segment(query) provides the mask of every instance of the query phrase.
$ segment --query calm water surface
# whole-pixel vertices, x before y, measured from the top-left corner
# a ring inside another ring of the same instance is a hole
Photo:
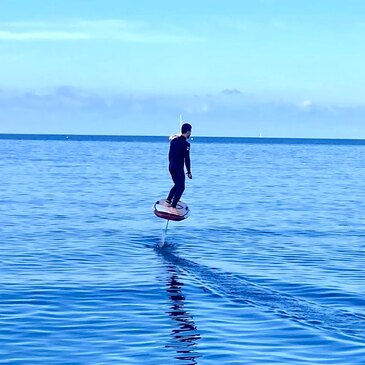
[[[171,224],[164,238],[165,221],[154,216],[151,209],[153,202],[166,195],[171,186],[167,168],[168,141],[118,141],[0,140],[1,168],[0,203],[0,363],[17,364],[365,364],[365,353],[365,146],[350,144],[301,144],[192,142],[192,162],[193,180],[188,181],[184,199],[193,211],[191,217],[183,222]]]

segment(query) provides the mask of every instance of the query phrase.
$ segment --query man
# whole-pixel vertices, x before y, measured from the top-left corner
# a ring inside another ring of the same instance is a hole
[[[184,123],[181,128],[181,135],[171,140],[169,152],[169,170],[174,184],[166,200],[166,206],[170,207],[170,213],[179,215],[180,214],[176,207],[185,189],[185,180],[184,163],[187,170],[187,175],[189,179],[192,179],[190,158],[190,143],[187,141],[191,135],[192,126],[188,123]]]

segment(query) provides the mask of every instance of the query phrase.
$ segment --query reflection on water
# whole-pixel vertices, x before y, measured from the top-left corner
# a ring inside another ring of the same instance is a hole
[[[197,364],[197,358],[200,356],[195,352],[196,342],[201,338],[192,316],[184,307],[185,303],[185,297],[183,294],[181,289],[184,285],[178,277],[175,266],[169,265],[167,269],[170,275],[166,287],[171,303],[170,309],[167,313],[174,322],[176,326],[171,332],[172,342],[170,345],[166,345],[167,348],[173,348],[176,352],[176,359],[184,361],[186,365],[192,365]]]

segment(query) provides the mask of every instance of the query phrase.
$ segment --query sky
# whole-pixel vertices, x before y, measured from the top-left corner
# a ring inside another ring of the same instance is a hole
[[[365,1],[359,0],[134,0],[0,0],[0,133],[40,133],[142,135],[168,135],[178,131],[180,115],[193,126],[193,134],[205,136],[336,138],[365,138]]]

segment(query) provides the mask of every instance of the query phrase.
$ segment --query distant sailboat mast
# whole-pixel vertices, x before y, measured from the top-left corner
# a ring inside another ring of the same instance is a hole
[[[181,126],[182,128],[183,123],[183,119],[181,113],[180,115],[180,126],[179,133],[171,135],[170,135],[169,139],[171,140],[175,138],[180,136]]]

